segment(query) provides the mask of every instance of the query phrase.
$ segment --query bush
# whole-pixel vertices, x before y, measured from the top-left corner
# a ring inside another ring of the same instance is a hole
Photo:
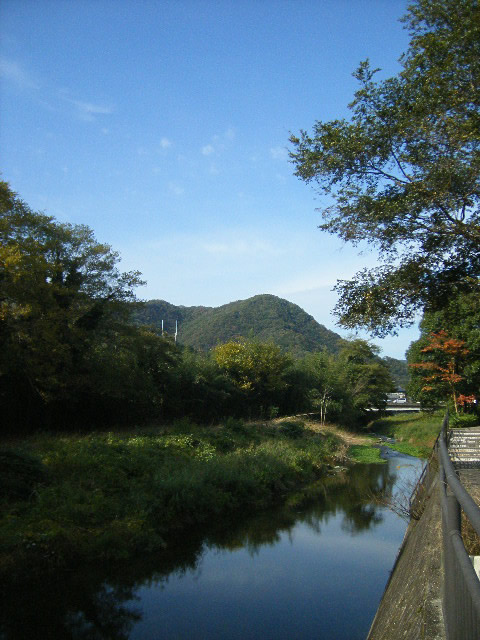
[[[245,423],[243,420],[234,418],[229,416],[224,423],[225,429],[231,431],[235,433],[244,433],[247,431]]]
[[[479,422],[478,416],[474,414],[455,414],[451,415],[449,423],[452,428],[467,428],[477,426]]]
[[[305,423],[302,421],[282,421],[279,426],[279,431],[284,435],[290,438],[297,438],[301,437],[304,433],[305,429]]]
[[[47,483],[47,472],[41,461],[32,456],[22,452],[16,452],[12,450],[0,450],[0,499],[17,500],[28,499],[37,485],[43,483]]]

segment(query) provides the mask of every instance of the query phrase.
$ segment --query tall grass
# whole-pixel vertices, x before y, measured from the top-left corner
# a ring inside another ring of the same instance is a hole
[[[168,429],[145,432],[95,434],[79,436],[52,436],[34,437],[17,444],[15,450],[4,451],[4,455],[17,461],[7,472],[10,488],[0,495],[0,560],[5,568],[14,560],[48,560],[52,567],[78,560],[122,558],[133,554],[161,549],[172,536],[186,528],[220,518],[240,509],[257,509],[283,496],[296,486],[312,481],[323,474],[329,462],[333,462],[338,442],[335,437],[322,435],[301,425],[248,425],[237,421],[224,426],[205,428],[183,422]]]
[[[369,429],[373,432],[393,438],[397,441],[395,448],[409,454],[424,457],[429,456],[436,439],[440,431],[444,415],[444,411],[437,411],[435,412],[403,413],[389,416],[374,421],[369,425]],[[402,448],[398,443],[403,444]]]

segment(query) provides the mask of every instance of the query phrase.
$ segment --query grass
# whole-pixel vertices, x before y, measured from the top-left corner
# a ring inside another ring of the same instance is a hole
[[[412,444],[408,442],[397,442],[393,444],[389,443],[382,443],[386,446],[401,453],[409,455],[414,457],[421,458],[428,458],[431,452],[431,448],[426,446]]]
[[[387,445],[401,452],[418,457],[428,458],[441,428],[444,415],[442,411],[430,413],[410,413],[398,414],[378,419],[369,424],[369,428],[372,432],[389,437],[394,438],[396,442],[394,445]]]
[[[371,432],[394,439],[395,443],[382,442],[383,445],[405,454],[421,458],[429,458],[434,444],[440,430],[444,415],[442,411],[433,413],[410,413],[398,414],[381,418],[370,423],[368,427]],[[355,445],[350,447],[348,454],[355,462],[365,463],[382,462],[379,449],[366,444]]]
[[[287,421],[258,425],[229,420],[226,424],[214,427],[202,427],[183,421],[166,428],[118,433],[97,433],[86,435],[47,435],[28,438],[0,451],[3,490],[0,494],[0,569],[8,570],[17,564],[47,563],[50,568],[69,565],[74,562],[119,559],[164,548],[170,538],[187,528],[203,524],[241,510],[262,508],[284,497],[295,488],[311,482],[324,475],[330,465],[336,464],[341,441],[333,434],[323,433],[300,421]]]
[[[366,464],[375,463],[383,463],[387,462],[380,457],[380,449],[367,444],[362,445],[353,445],[348,449],[348,454],[355,462],[360,463]]]

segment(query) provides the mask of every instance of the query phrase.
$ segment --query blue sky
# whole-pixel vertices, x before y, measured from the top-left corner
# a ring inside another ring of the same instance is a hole
[[[174,304],[214,306],[268,292],[297,303],[327,327],[345,335],[331,314],[337,296],[330,290],[338,278],[347,279],[363,266],[375,266],[377,255],[342,245],[338,238],[319,232],[320,214],[315,210],[327,201],[294,176],[287,152],[289,134],[311,129],[315,121],[346,117],[356,84],[351,74],[366,56],[386,77],[399,72],[398,58],[408,45],[408,34],[397,20],[406,12],[406,0],[3,0],[0,9],[3,41],[0,46],[0,169],[3,177],[33,209],[44,211],[62,221],[89,225],[99,241],[108,243],[122,256],[121,269],[141,271],[148,285],[138,290],[139,297],[165,299]],[[377,342],[385,354],[400,358],[418,333],[414,329]]]

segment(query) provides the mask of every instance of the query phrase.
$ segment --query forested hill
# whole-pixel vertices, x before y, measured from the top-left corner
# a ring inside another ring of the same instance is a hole
[[[288,301],[269,294],[262,294],[251,298],[226,304],[216,308],[200,306],[176,306],[162,300],[149,300],[135,315],[136,323],[152,325],[161,330],[162,320],[165,332],[173,336],[175,332],[175,325],[178,321],[178,342],[205,352],[215,346],[240,337],[257,339],[263,342],[271,341],[296,356],[302,356],[308,353],[326,348],[332,353],[338,353],[343,341],[340,335],[324,327],[297,305]],[[399,388],[405,389],[408,379],[408,372],[406,362],[385,356],[384,360]]]
[[[338,334],[324,327],[297,305],[273,295],[258,295],[248,299],[234,302],[216,308],[175,306],[167,302],[159,300],[148,301],[143,309],[136,314],[136,321],[160,328],[163,319],[165,331],[171,335],[175,333],[175,322],[178,321],[178,342],[205,351],[217,345],[239,337],[254,338],[263,341],[271,341],[297,356],[326,347],[331,352],[336,354],[343,340]]]

